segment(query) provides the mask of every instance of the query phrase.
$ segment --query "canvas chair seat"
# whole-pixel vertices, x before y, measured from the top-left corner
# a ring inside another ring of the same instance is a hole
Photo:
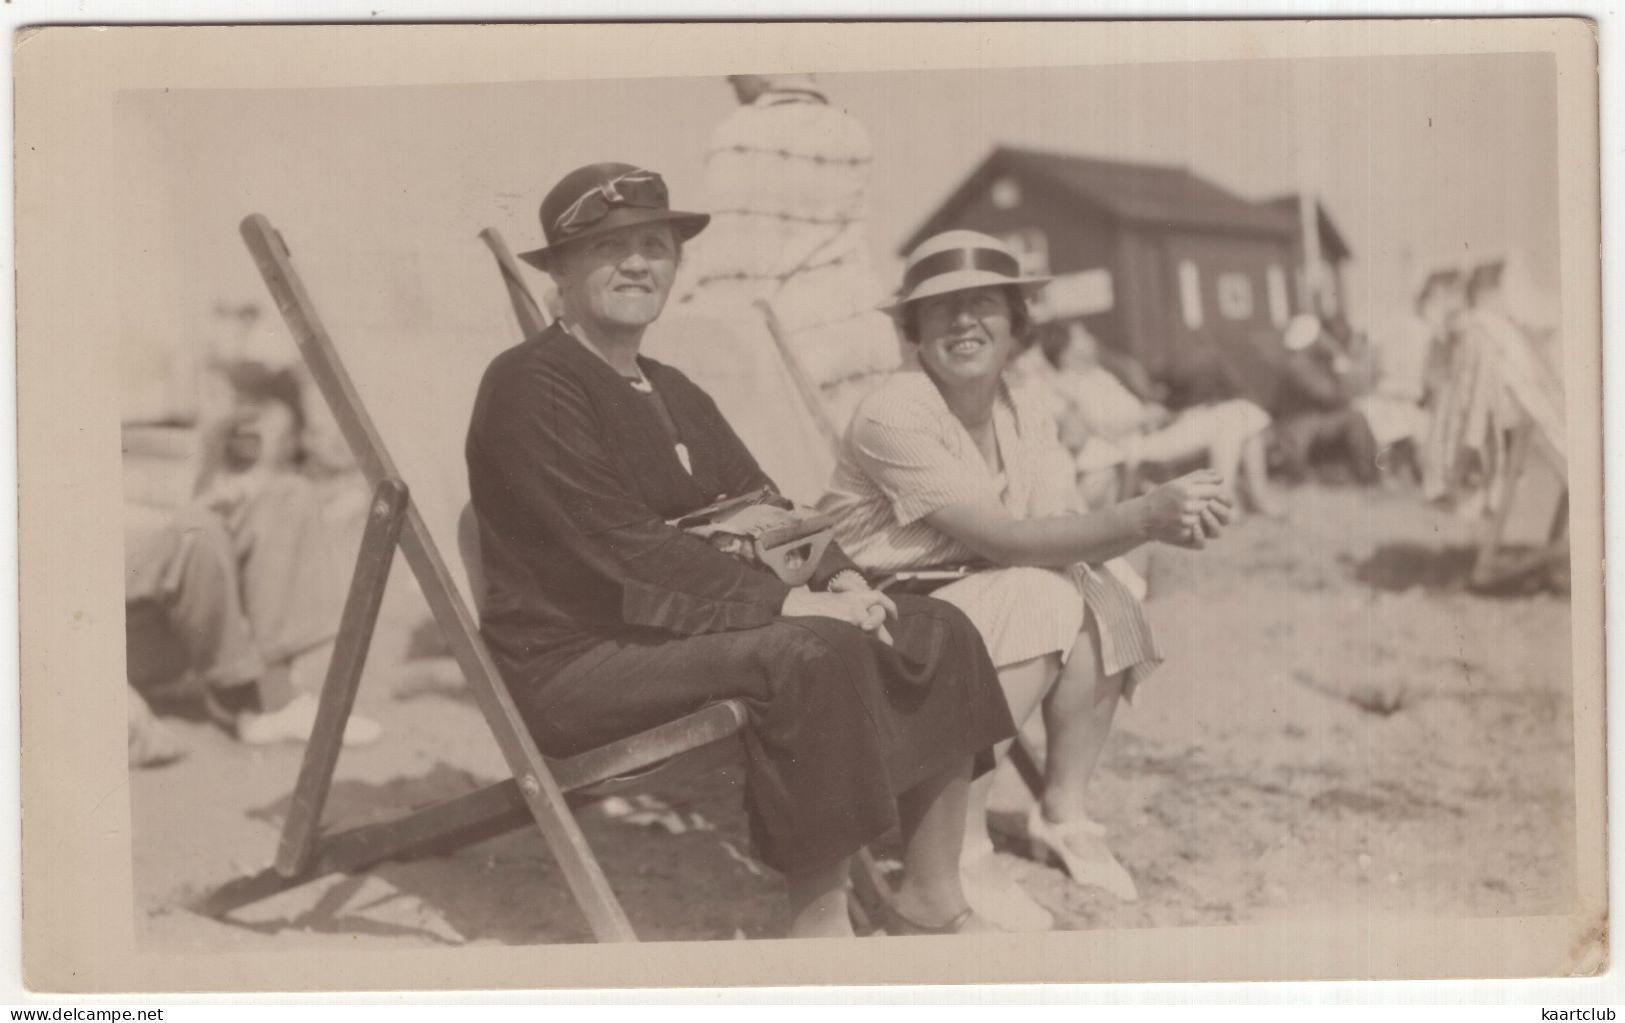
[[[569,794],[593,785],[599,787],[595,794],[608,794],[610,787],[644,780],[671,767],[679,753],[728,738],[742,729],[747,719],[744,705],[738,700],[721,700],[660,728],[563,760],[549,760],[562,789]],[[464,506],[458,521],[458,549],[476,613],[484,614],[486,589],[477,518],[471,503]],[[654,731],[676,736],[673,753],[651,760],[672,740]]]

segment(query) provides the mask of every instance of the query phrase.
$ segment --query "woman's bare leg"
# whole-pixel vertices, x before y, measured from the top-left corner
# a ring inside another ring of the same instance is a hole
[[[1019,729],[1038,707],[1045,694],[1056,681],[1061,667],[1058,653],[1035,658],[999,669],[998,676],[1012,717]],[[991,771],[969,783],[964,844],[967,849],[990,845],[991,839],[987,825],[987,805],[996,773]],[[997,762],[1003,763],[1012,741],[999,744],[995,749]]]
[[[904,876],[894,901],[898,911],[914,921],[931,927],[946,924],[968,909],[960,882],[959,869],[971,769],[968,761],[960,767],[927,780],[900,796],[898,804],[903,843]],[[991,929],[986,922],[975,918],[964,929],[968,931]]]
[[[1234,430],[1220,429],[1208,440],[1208,453],[1210,467],[1221,475],[1228,496],[1234,506],[1247,438],[1238,436]]]
[[[788,900],[791,919],[788,936],[794,938],[831,937],[853,937],[854,933],[849,917],[847,883],[849,860],[843,860],[834,866],[807,874],[786,877]]]
[[[1097,625],[1092,615],[1074,646],[1065,669],[1043,703],[1044,718],[1049,735],[1045,790],[1040,811],[1045,822],[1059,826],[1087,819],[1086,789],[1103,751],[1122,693],[1125,672],[1107,676],[1102,667]],[[1100,885],[1122,898],[1133,900],[1137,895],[1132,878],[1119,864],[1102,838],[1088,829],[1062,830],[1060,837],[1052,839],[1066,846],[1066,868],[1076,882]]]
[[[1243,487],[1255,510],[1269,518],[1282,518],[1284,511],[1274,498],[1267,474],[1267,431],[1255,434],[1242,445],[1240,465]]]
[[[1091,614],[1054,686],[1045,694],[1042,704],[1047,740],[1043,809],[1048,820],[1062,822],[1086,816],[1085,799],[1088,785],[1108,738],[1122,691],[1122,674],[1106,676],[1101,665],[1097,626]]]
[[[996,774],[991,771],[972,781],[968,792],[965,837],[960,866],[961,882],[967,898],[977,913],[1002,929],[1025,932],[1046,930],[1053,926],[1053,915],[1032,899],[994,856],[987,818],[987,805]],[[1020,727],[1036,710],[1046,691],[1053,685],[1060,669],[1059,654],[1050,654],[999,669],[999,677],[1013,718]],[[1003,763],[1013,740],[999,744],[995,749],[996,762]]]

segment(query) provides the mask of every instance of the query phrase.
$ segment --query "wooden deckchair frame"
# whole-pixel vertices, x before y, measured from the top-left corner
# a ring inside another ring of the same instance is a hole
[[[632,784],[647,777],[647,768],[693,750],[722,748],[744,727],[744,707],[727,700],[619,742],[565,760],[551,761],[540,753],[500,677],[476,624],[294,268],[285,241],[264,216],[253,214],[241,222],[241,234],[374,494],[318,711],[272,869],[225,883],[195,907],[213,917],[332,873],[359,871],[386,860],[458,847],[534,822],[560,866],[573,897],[598,941],[636,941],[636,936],[572,812],[570,801],[615,791],[619,778],[640,772]],[[511,778],[388,822],[321,835],[321,818],[397,546],[404,555],[512,773]]]
[[[1471,586],[1481,589],[1494,589],[1517,579],[1568,567],[1570,553],[1568,526],[1569,503],[1565,461],[1540,432],[1533,418],[1525,414],[1523,421],[1513,428],[1507,451],[1506,483],[1499,506],[1487,522],[1479,540],[1478,549],[1470,579]],[[1562,492],[1544,541],[1531,549],[1510,553],[1506,551],[1506,536],[1521,484],[1530,464],[1530,459],[1538,450],[1564,479]]]

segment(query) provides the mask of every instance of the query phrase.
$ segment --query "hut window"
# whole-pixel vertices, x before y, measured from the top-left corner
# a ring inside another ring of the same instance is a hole
[[[1220,274],[1216,282],[1216,289],[1219,311],[1225,318],[1233,320],[1246,320],[1252,317],[1254,309],[1254,300],[1252,280],[1246,274],[1236,273]]]
[[[1267,268],[1266,279],[1271,321],[1276,328],[1284,327],[1290,315],[1289,300],[1285,272],[1279,264],[1272,264]]]
[[[1199,272],[1194,263],[1188,260],[1182,260],[1178,265],[1179,288],[1184,322],[1187,328],[1193,330],[1200,328],[1203,321],[1202,299]]]
[[[1020,230],[1003,234],[999,238],[1017,257],[1023,275],[1049,275],[1049,258],[1047,238],[1043,230],[1036,228],[1025,228]]]
[[[1020,205],[1022,201],[1022,192],[1019,184],[1014,178],[1004,177],[996,180],[991,186],[990,195],[993,204],[1000,209],[1012,209]]]

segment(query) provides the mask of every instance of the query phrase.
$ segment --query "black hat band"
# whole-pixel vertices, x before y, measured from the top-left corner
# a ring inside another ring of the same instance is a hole
[[[948,249],[931,255],[920,260],[907,270],[903,282],[902,292],[905,296],[926,279],[948,273],[963,270],[981,270],[991,272],[1014,279],[1020,276],[1019,264],[1014,257],[1004,252],[987,248]]]

